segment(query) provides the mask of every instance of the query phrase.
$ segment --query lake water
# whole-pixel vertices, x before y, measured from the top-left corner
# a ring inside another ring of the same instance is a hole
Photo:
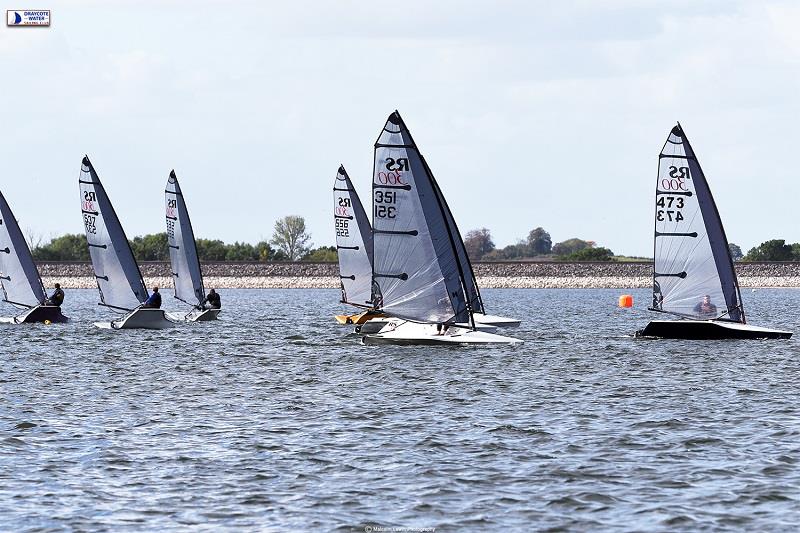
[[[649,291],[633,290],[638,310],[617,309],[618,290],[484,290],[488,312],[524,318],[522,326],[508,332],[525,340],[524,346],[479,348],[363,346],[331,317],[342,310],[335,290],[224,290],[222,320],[163,331],[111,331],[92,328],[91,322],[112,316],[96,305],[97,291],[68,291],[64,312],[75,320],[67,325],[3,326],[0,365],[0,527],[3,531],[98,530],[150,530],[367,531],[385,528],[435,528],[439,531],[532,530],[722,530],[787,531],[800,525],[800,290],[763,290],[743,292],[750,323],[794,330],[798,338],[766,341],[674,341],[629,338],[653,316],[645,311]]]

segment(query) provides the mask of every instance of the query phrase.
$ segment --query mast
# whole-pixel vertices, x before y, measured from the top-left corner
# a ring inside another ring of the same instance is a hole
[[[659,167],[655,192],[653,292],[652,310],[703,320],[714,319],[744,323],[745,319],[738,282],[723,226],[708,183],[682,127],[678,124],[671,130],[659,156]]]
[[[719,234],[717,238],[721,239],[722,246],[714,246],[712,241],[712,250],[714,253],[714,258],[720,272],[727,267],[732,277],[732,282],[735,289],[734,301],[736,302],[740,316],[740,322],[746,325],[746,320],[744,308],[735,267],[730,251],[729,243],[719,213],[716,203],[710,189],[706,184],[706,188],[708,197],[706,203],[711,211],[713,212],[714,218],[718,223],[717,227],[712,229],[718,230]],[[697,157],[687,136],[678,121],[677,126],[680,130],[686,143],[687,151],[691,156],[689,160],[691,166],[696,165],[698,173],[705,179]],[[731,311],[731,319],[735,319]]]
[[[88,157],[84,155],[79,180],[79,186],[83,220],[90,254],[102,305],[119,310],[128,311],[147,300],[148,294],[142,275],[127,238],[105,190]],[[121,284],[124,278],[127,288]]]
[[[167,235],[174,288],[175,292],[174,297],[179,300],[189,305],[198,305],[206,298],[201,266],[187,206],[174,170],[171,170],[165,189]],[[196,298],[197,302],[193,303],[186,300],[189,292]]]
[[[464,266],[460,260],[454,226],[435,179],[398,112],[394,111],[389,117],[375,144],[375,154],[373,172],[373,235],[375,246],[375,258],[373,264],[373,302],[388,314],[408,319],[434,323],[469,322],[474,329],[473,307],[467,286]]]
[[[370,308],[373,248],[371,225],[358,195],[344,167],[340,165],[335,178],[333,190],[333,204],[336,241],[342,296],[341,302],[363,308]]]
[[[0,279],[6,302],[19,307],[32,308],[45,302],[46,294],[38,269],[32,257],[31,251],[13,214],[4,196],[0,192]]]

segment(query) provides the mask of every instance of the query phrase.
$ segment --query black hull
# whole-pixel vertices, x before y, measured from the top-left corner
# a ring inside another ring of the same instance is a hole
[[[30,310],[26,315],[18,317],[20,323],[42,323],[46,321],[53,323],[66,323],[69,319],[61,313],[60,306],[48,306],[40,305]]]
[[[652,321],[642,330],[636,332],[636,337],[646,337],[695,340],[728,339],[787,339],[792,336],[792,332],[756,327],[732,322],[712,321],[680,320],[670,321]]]

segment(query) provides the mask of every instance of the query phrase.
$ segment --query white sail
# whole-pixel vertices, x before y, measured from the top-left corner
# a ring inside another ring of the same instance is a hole
[[[105,190],[87,156],[83,158],[79,180],[80,196],[84,223],[91,259],[102,303],[106,306],[122,310],[131,310],[147,300],[148,293],[126,236]]]
[[[678,125],[672,129],[659,157],[659,170],[656,190],[653,309],[693,318],[730,320],[744,323],[745,319],[737,281],[726,238],[716,206],[704,175],[682,128]]]
[[[199,305],[205,298],[205,293],[199,259],[194,235],[183,195],[176,176],[173,169],[168,179],[165,190],[167,234],[175,293],[175,297],[191,305]]]
[[[336,239],[342,294],[342,302],[364,307],[369,307],[371,303],[373,244],[370,224],[359,197],[343,166],[339,167],[334,184],[334,218],[336,233]]]
[[[38,270],[33,260],[29,247],[9,206],[0,192],[0,280],[5,296],[5,301],[21,307],[34,307],[44,302],[46,295]]]
[[[465,292],[463,270],[458,260],[455,239],[461,239],[448,225],[446,206],[433,177],[423,160],[408,130],[398,112],[393,112],[387,121],[375,145],[375,157],[373,181],[373,229],[374,251],[373,278],[373,302],[375,307],[393,316],[424,322],[444,323],[472,321],[471,312]]]

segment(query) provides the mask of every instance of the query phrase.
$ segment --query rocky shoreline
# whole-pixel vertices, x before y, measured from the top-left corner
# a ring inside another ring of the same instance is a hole
[[[649,288],[652,283],[652,265],[648,262],[480,262],[472,265],[481,288]],[[339,286],[338,265],[334,263],[279,262],[269,263],[247,262],[206,262],[203,266],[206,287],[225,289],[242,288],[335,288]],[[788,287],[800,287],[800,262],[780,263],[736,263],[740,286],[769,288]],[[93,288],[97,285],[89,262],[53,262],[38,264],[45,283],[48,287],[58,281],[66,288]],[[172,287],[169,264],[161,262],[143,262],[140,266],[147,285]]]

